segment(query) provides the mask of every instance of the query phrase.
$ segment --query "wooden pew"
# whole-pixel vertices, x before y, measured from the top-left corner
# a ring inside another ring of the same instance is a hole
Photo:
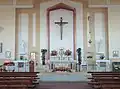
[[[35,84],[33,83],[34,82],[29,79],[29,80],[24,79],[20,80],[16,78],[15,77],[13,81],[13,79],[5,80],[7,79],[3,80],[0,80],[0,86],[11,87],[11,88],[14,87],[12,88],[17,88],[18,87],[19,88],[23,86],[23,88],[31,88],[35,87]],[[19,87],[19,85],[20,85],[20,86]],[[15,87],[15,86],[16,86],[17,87]]]
[[[116,72],[89,72],[87,73],[91,73],[92,77],[93,78],[88,78],[92,80],[87,84],[90,84],[93,88],[98,89],[120,89],[120,73]]]
[[[8,89],[8,88],[13,89],[14,88],[19,89],[23,89],[34,88],[35,87],[35,83],[32,81],[39,79],[37,77],[37,73],[39,72],[0,72],[0,88],[3,89],[3,88]]]
[[[97,85],[101,87],[99,88],[106,89],[117,89],[115,88],[119,89],[118,88],[120,89],[120,78],[116,79],[112,78],[107,79],[109,78],[97,78],[97,82],[100,83]],[[96,80],[96,79],[95,78],[95,80]]]

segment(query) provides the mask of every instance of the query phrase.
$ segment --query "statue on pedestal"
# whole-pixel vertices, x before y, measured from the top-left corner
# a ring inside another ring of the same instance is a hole
[[[81,48],[78,48],[77,50],[78,58],[79,70],[80,73],[80,69],[81,61]]]
[[[45,65],[45,54],[47,51],[47,49],[41,49],[42,55],[42,65]]]
[[[81,48],[79,48],[77,49],[78,57],[78,61],[80,65],[81,63]]]

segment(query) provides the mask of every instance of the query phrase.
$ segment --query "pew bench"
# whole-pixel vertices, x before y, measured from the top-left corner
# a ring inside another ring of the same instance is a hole
[[[0,72],[0,89],[4,89],[2,88],[6,89],[10,88],[9,89],[17,88],[15,89],[29,89],[30,88],[31,89],[35,87],[37,83],[38,84],[39,83],[35,81],[38,81],[36,80],[40,78],[37,78],[37,74],[38,72],[33,73],[35,72],[30,73],[32,72]]]
[[[2,80],[2,82],[0,79],[0,85],[5,84],[9,85],[16,84],[21,84],[19,85],[26,84],[32,84],[32,81],[30,80],[8,80],[10,81],[6,80]]]
[[[91,73],[92,77],[91,78],[87,78],[91,80],[91,81],[87,83],[90,84],[93,88],[98,89],[120,89],[120,73],[116,72],[108,72],[110,73],[106,72],[104,72],[100,73],[102,72],[98,72],[96,73],[97,72],[93,72]]]
[[[117,89],[115,88],[119,89],[118,88],[120,89],[120,81],[111,81],[105,80],[107,81],[102,81],[98,80],[98,81],[89,82],[88,84],[92,85],[90,86],[96,89]]]
[[[101,74],[107,74],[114,73],[112,74],[119,73],[120,73],[120,72],[114,72],[110,71],[102,72],[96,72],[88,71],[87,73],[93,74],[94,73],[98,74],[96,73]]]
[[[29,77],[25,78],[27,77],[22,78],[14,77],[2,77],[1,76],[0,81],[4,81],[7,80],[5,81],[17,80],[24,81],[22,80],[27,81],[28,80],[32,81],[33,84],[39,84],[38,78],[29,78],[31,77],[27,78]]]
[[[34,85],[0,85],[0,89],[33,89],[34,87]]]
[[[100,88],[105,89],[120,89],[120,84],[115,85],[117,84],[110,84],[112,85],[106,84],[104,84],[100,86],[102,87]]]
[[[3,87],[3,86],[7,88],[8,87],[12,87],[10,88],[14,87],[12,88],[17,88],[17,89],[22,87],[26,89],[27,88],[34,88],[35,87],[35,83],[34,85],[33,81],[29,80],[25,80],[25,79],[20,80],[16,78],[14,79],[16,80],[5,80],[7,79],[3,80],[0,80],[0,86]],[[19,85],[20,85],[20,86],[19,87]]]

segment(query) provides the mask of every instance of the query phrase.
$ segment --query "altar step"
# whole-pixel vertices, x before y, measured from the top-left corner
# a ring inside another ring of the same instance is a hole
[[[59,81],[55,82],[57,81],[51,81],[53,82],[49,81],[50,82],[46,81],[48,82],[44,81],[46,82],[41,81],[38,85],[36,89],[92,89],[90,85],[87,85],[89,84],[85,81],[86,82],[82,81],[77,81],[73,82],[72,80],[72,82],[68,81],[62,82],[64,81],[60,82],[62,81],[57,82]]]
[[[87,75],[87,72],[71,72],[73,73],[69,72],[52,72],[48,73],[44,72],[46,73],[40,73],[40,81],[57,81],[55,82],[60,81],[88,81],[87,77],[90,75]]]
[[[47,81],[43,82],[44,81],[41,82],[40,82],[36,89],[92,89],[90,85],[88,85],[88,83],[83,81],[79,81],[75,82],[77,81],[73,82],[74,81],[70,82],[68,81],[62,82],[64,81],[60,82],[62,81],[58,82],[54,81],[50,82],[52,81],[48,82],[45,82]]]
[[[37,72],[52,72],[52,70],[51,68],[50,70],[48,65],[39,65],[36,69]],[[73,70],[71,69],[72,72],[76,72],[76,70]]]
[[[36,69],[37,72],[51,72],[53,70],[50,70],[48,65],[44,65],[40,64]]]

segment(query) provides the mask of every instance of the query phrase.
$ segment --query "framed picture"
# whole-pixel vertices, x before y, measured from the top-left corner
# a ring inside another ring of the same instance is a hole
[[[3,51],[3,43],[0,43],[0,53],[4,52]]]
[[[119,57],[119,52],[120,51],[117,50],[113,51],[113,57]]]
[[[11,58],[11,51],[6,51],[5,54],[6,59],[7,58]]]

